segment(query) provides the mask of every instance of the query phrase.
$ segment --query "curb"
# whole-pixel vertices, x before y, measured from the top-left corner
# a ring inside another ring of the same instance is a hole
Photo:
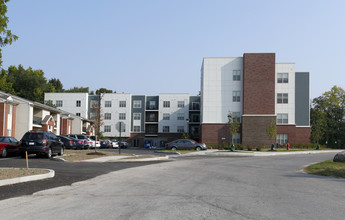
[[[14,178],[8,179],[0,180],[0,186],[10,185],[20,183],[39,180],[50,178],[53,178],[55,175],[55,171],[50,169],[40,169],[43,170],[48,170],[49,172],[45,174],[41,174],[29,176],[26,176]],[[13,169],[12,167],[11,169]]]

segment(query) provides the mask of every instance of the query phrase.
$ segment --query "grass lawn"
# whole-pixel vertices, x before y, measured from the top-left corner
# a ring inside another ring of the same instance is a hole
[[[64,155],[64,156],[59,157],[65,159],[66,161],[73,162],[85,160],[92,159],[100,157],[115,156],[132,156],[134,155],[126,154],[121,154],[115,153],[96,151],[95,153],[95,150],[65,150]]]
[[[310,174],[325,176],[329,176],[341,178],[345,178],[345,163],[339,162],[333,162],[333,160],[329,160],[322,162],[311,165],[305,168],[304,171]]]
[[[19,177],[35,175],[44,174],[50,172],[46,170],[36,169],[16,168],[0,168],[0,180],[9,179]]]

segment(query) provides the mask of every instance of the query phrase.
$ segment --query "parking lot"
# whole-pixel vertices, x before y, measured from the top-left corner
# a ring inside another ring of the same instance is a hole
[[[131,162],[111,163],[98,163],[76,162],[72,163],[53,160],[37,157],[33,155],[29,157],[29,168],[43,168],[55,170],[55,176],[54,178],[37,181],[22,183],[0,187],[0,200],[13,197],[25,195],[29,195],[35,192],[51,188],[67,185],[95,177],[100,175],[119,170],[140,166],[144,166],[150,164],[160,163],[164,161]],[[0,158],[0,167],[8,167],[25,168],[26,164],[25,159],[18,157],[11,157],[7,158]],[[166,154],[162,153],[158,153],[152,150],[139,149],[135,148],[130,148],[128,149],[121,149],[121,153],[125,154],[146,155],[162,156]],[[100,151],[113,152],[118,152],[118,149],[100,149]]]

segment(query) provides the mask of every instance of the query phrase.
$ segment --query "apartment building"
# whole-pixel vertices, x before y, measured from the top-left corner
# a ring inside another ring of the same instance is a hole
[[[45,102],[49,103],[56,106],[57,108],[73,114],[84,118],[88,118],[89,116],[89,97],[88,93],[45,93],[45,97],[44,98]]]
[[[164,146],[164,144],[177,138],[181,138],[183,134],[188,134],[194,139],[199,140],[200,136],[200,96],[190,96],[182,93],[174,94],[159,94],[158,96],[132,95],[128,93],[107,93],[99,95],[89,95],[86,93],[45,93],[45,101],[58,106],[60,110],[84,114],[88,113],[88,120],[93,120],[97,117],[101,118],[101,125],[100,129],[104,136],[110,138],[119,138],[126,139],[133,146]]]
[[[217,143],[228,142],[256,145],[269,145],[276,141],[281,144],[288,143],[292,144],[297,143],[309,143],[310,134],[309,95],[309,72],[295,72],[295,63],[275,63],[275,53],[246,53],[241,57],[232,57],[218,58],[216,57],[204,58],[201,70],[201,133],[202,141],[206,143]],[[234,119],[240,123],[240,127],[239,132],[231,137],[226,126],[228,120],[227,116],[230,112]],[[267,133],[266,129],[273,120],[277,125],[277,140],[271,140]]]

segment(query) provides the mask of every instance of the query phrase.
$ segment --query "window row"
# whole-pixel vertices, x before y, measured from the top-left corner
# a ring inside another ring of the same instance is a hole
[[[119,107],[121,108],[125,108],[126,106],[126,101],[119,101]],[[108,108],[112,107],[112,101],[105,101],[105,107]]]
[[[177,126],[177,132],[180,133],[184,133],[185,131],[185,130],[184,126]],[[164,133],[169,133],[170,131],[170,126],[163,126],[162,131]]]
[[[104,125],[103,133],[104,132],[112,132],[112,126],[110,125]],[[120,129],[121,127],[121,132],[126,132],[126,126],[123,122],[121,126]],[[120,128],[116,129],[119,130],[119,129]],[[115,127],[114,128],[115,130]]]
[[[183,113],[178,113],[177,116],[177,120],[185,120],[185,114]],[[170,114],[168,113],[163,113],[163,120],[170,120]]]
[[[111,113],[104,113],[104,120],[111,120],[112,118]],[[126,120],[126,113],[119,113],[119,118],[117,119],[122,120]]]

